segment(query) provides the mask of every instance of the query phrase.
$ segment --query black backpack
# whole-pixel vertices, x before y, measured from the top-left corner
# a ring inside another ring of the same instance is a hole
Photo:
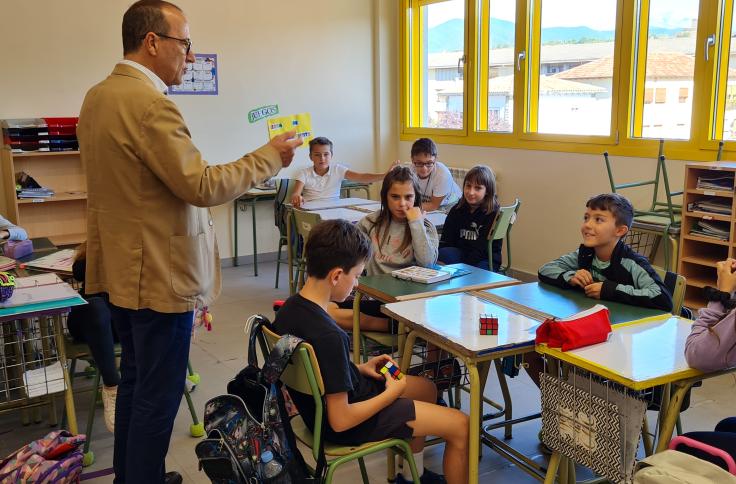
[[[262,368],[257,367],[256,343],[261,332],[261,325],[271,325],[267,318],[258,314],[250,319],[251,324],[248,348],[248,365],[235,376],[227,385],[228,394],[218,396],[208,401],[205,409],[204,422],[207,438],[196,445],[195,451],[199,460],[199,466],[215,484],[260,483],[271,483],[286,484],[319,481],[326,466],[322,457],[318,463],[316,477],[312,477],[306,464],[296,445],[296,441],[285,406],[280,377],[301,339],[291,335],[283,335],[266,358]],[[276,464],[266,472],[262,458],[264,451],[270,451]]]

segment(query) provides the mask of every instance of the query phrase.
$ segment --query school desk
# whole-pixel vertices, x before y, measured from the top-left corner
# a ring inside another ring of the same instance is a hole
[[[238,267],[238,214],[241,204],[244,208],[251,207],[252,221],[253,253],[254,275],[258,276],[257,254],[258,256],[257,245],[256,203],[260,200],[274,200],[277,192],[276,189],[262,189],[254,187],[238,198],[234,200],[234,244],[233,248],[234,260],[233,265]]]
[[[0,308],[0,324],[4,329],[0,333],[14,325],[21,325],[14,329],[14,335],[23,328],[31,327],[31,319],[38,317],[52,317],[54,337],[58,360],[61,364],[63,378],[65,386],[65,407],[70,431],[73,435],[78,433],[78,429],[74,404],[73,394],[68,373],[63,333],[62,316],[70,311],[71,307],[87,303],[79,295],[67,299],[37,303],[33,303],[20,306],[5,308]],[[18,400],[10,401],[6,404],[0,402],[0,410],[7,408],[19,408],[30,405],[35,406],[39,405],[38,400],[26,399],[25,403]],[[40,324],[39,335],[45,358],[50,358],[51,351],[48,340],[43,336],[47,328],[46,324]],[[8,389],[9,381],[3,386]],[[32,340],[25,343],[33,344]],[[10,344],[7,340],[5,344]],[[18,351],[26,351],[22,349]]]
[[[540,319],[551,317],[563,318],[584,310],[600,303],[608,307],[612,324],[631,321],[666,314],[662,310],[640,307],[612,301],[600,300],[590,298],[580,291],[563,289],[547,284],[534,282],[501,288],[495,288],[484,291],[484,297],[493,302],[528,315],[533,315]]]
[[[468,274],[431,284],[427,284],[399,279],[389,274],[384,274],[369,276],[361,276],[358,281],[353,306],[353,359],[357,365],[360,361],[360,340],[359,309],[362,296],[366,295],[385,303],[425,298],[433,296],[485,289],[510,285],[519,283],[519,281],[507,276],[464,264],[453,264],[449,267],[458,267],[468,270]],[[399,349],[403,348],[403,340],[404,332],[401,323],[398,330],[399,337],[398,344]]]
[[[351,197],[352,190],[364,190],[366,197],[369,197],[370,195],[369,191],[370,183],[354,181],[343,179],[341,186],[341,193],[345,192],[348,198]]]
[[[356,207],[375,204],[376,202],[372,200],[360,198],[328,198],[330,199],[311,200],[313,201],[304,202],[299,208],[303,210],[311,211],[316,210],[321,210],[333,208],[352,207]]]
[[[481,400],[491,361],[495,360],[496,368],[500,369],[499,358],[533,351],[535,332],[540,322],[529,317],[504,308],[469,293],[457,293],[390,303],[382,306],[382,312],[398,321],[409,329],[401,362],[401,371],[407,373],[415,341],[418,337],[441,348],[463,361],[467,369],[470,387],[469,462],[469,482],[478,482],[478,458],[480,450]],[[498,335],[479,335],[479,318],[480,314],[492,314],[498,317]],[[507,408],[510,404],[508,389],[502,380],[501,388]]]
[[[684,354],[685,342],[691,331],[692,321],[677,317],[672,316],[655,319],[649,318],[616,325],[608,341],[603,343],[565,352],[542,345],[536,346],[536,351],[554,359],[585,370],[635,391],[648,389],[660,385],[671,384],[675,387],[668,404],[664,405],[661,411],[661,423],[657,440],[656,453],[665,450],[671,438],[685,394],[695,382],[729,372],[734,372],[736,368],[705,374],[688,366]],[[548,469],[546,482],[553,482],[558,468],[567,466],[568,480],[574,483],[574,466],[565,463],[565,458],[555,451]]]

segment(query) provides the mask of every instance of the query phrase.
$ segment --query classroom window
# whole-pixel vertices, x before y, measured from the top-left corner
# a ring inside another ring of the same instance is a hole
[[[696,41],[699,7],[699,0],[649,0],[647,9],[642,9],[639,15],[639,29],[646,34],[640,37],[635,47],[640,56],[635,70],[636,80],[633,86],[634,90],[643,80],[644,89],[654,89],[654,103],[647,102],[646,95],[637,103],[640,107],[640,115],[635,117],[634,136],[648,138],[681,139],[685,140],[690,139],[692,111],[692,97],[683,94],[692,90],[694,83]],[[678,98],[666,96],[670,88],[681,94]]]
[[[734,1],[727,2],[723,1],[724,7],[721,12],[724,17],[721,35],[722,40],[725,44],[726,51],[721,50],[726,56],[722,54],[718,60],[718,77],[717,110],[718,114],[717,123],[722,125],[716,127],[713,133],[720,133],[721,140],[736,140],[736,64],[731,61],[736,58],[736,42],[732,42],[736,34],[736,15],[733,15]],[[731,22],[727,21],[730,14]],[[717,134],[713,137],[718,138]]]
[[[465,4],[464,0],[428,1],[412,0],[411,36],[410,57],[416,57],[410,75],[411,94],[410,99],[410,126],[424,128],[462,129],[464,125],[465,83]]]
[[[511,132],[513,128],[514,104],[514,82],[516,70],[515,59],[516,2],[505,0],[480,0],[478,4],[479,10],[479,32],[481,48],[478,53],[478,114],[477,126],[479,131],[500,132]]]
[[[580,135],[610,135],[612,104],[617,0],[541,0],[541,13],[540,32],[535,33],[535,46],[538,50],[537,81],[534,92],[529,93],[536,98],[530,108],[537,107],[536,132],[544,133]],[[529,126],[529,131],[535,131],[534,126]]]

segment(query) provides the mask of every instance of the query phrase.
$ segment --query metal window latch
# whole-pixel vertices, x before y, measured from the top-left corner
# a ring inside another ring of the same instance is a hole
[[[460,64],[464,64],[466,60],[466,56],[464,55],[458,59],[457,70],[458,74],[463,74],[463,69]]]
[[[714,46],[716,42],[716,38],[715,34],[711,34],[706,38],[704,50],[705,58],[706,62],[710,61],[709,60],[709,49]]]
[[[520,73],[521,71],[521,63],[526,57],[526,51],[520,51],[517,56],[517,69]]]

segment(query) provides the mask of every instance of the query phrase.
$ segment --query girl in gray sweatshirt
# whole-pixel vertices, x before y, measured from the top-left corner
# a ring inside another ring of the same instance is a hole
[[[423,216],[417,178],[410,169],[405,167],[396,167],[385,176],[381,191],[381,209],[368,215],[358,222],[358,228],[370,237],[372,248],[372,256],[366,264],[367,275],[374,275],[388,273],[394,270],[416,265],[431,267],[436,264],[438,255],[438,237],[436,229],[432,223]]]

